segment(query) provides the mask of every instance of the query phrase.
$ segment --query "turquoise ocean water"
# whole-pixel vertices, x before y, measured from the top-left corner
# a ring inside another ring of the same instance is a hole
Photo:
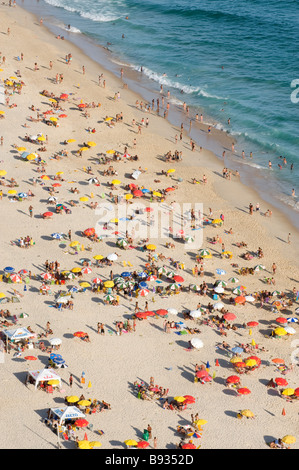
[[[66,38],[80,43],[80,36],[105,47],[108,43],[114,59],[119,58],[119,62],[129,65],[133,71],[140,72],[146,77],[153,90],[159,92],[161,84],[178,103],[185,101],[189,105],[192,115],[203,112],[205,119],[234,136],[237,141],[237,155],[228,157],[251,175],[253,182],[258,172],[259,191],[267,200],[276,200],[299,226],[299,199],[292,197],[292,188],[299,196],[299,0],[192,0],[147,0],[141,1],[125,0],[24,0],[21,5],[46,19],[48,23],[64,32]],[[244,162],[240,155],[243,149],[247,157]],[[272,171],[267,167],[270,159],[272,163]],[[286,165],[280,157],[286,157]],[[68,32],[66,25],[72,26]],[[248,156],[253,152],[253,160]]]

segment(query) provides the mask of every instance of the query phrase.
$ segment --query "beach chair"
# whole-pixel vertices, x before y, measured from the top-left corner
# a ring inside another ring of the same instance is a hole
[[[129,262],[127,262],[128,266],[132,267],[134,266],[130,263],[132,262],[127,261]]]
[[[48,385],[46,388],[46,392],[49,393],[53,393],[53,389],[52,385]]]
[[[127,266],[126,261],[123,261],[123,267],[126,267]]]

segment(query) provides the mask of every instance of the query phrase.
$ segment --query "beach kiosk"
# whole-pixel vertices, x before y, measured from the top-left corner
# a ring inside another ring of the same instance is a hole
[[[51,408],[51,409],[50,417],[54,417],[54,418],[59,420],[60,425],[64,423],[65,421],[70,420],[75,420],[81,418],[85,419],[85,414],[81,411],[75,406],[64,406],[66,407],[56,408]]]
[[[16,328],[18,329],[6,330],[3,332],[6,337],[6,346],[8,346],[8,341],[15,343],[21,341],[26,341],[32,338],[36,337],[36,334],[31,332],[25,328]]]
[[[58,376],[54,370],[49,368],[49,369],[40,370],[32,371],[28,371],[27,378],[26,382],[33,382],[35,386],[35,389],[37,389],[39,383],[48,382],[53,380],[57,380],[59,383],[59,388],[61,385],[61,380],[60,376]]]

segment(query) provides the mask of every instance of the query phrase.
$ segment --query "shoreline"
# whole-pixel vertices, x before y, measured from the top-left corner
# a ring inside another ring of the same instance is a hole
[[[200,328],[205,347],[199,351],[188,351],[188,342],[173,331],[168,336],[163,329],[163,318],[138,322],[136,332],[119,336],[115,334],[115,321],[131,318],[136,303],[121,296],[120,306],[104,305],[100,296],[87,291],[74,296],[74,310],[59,311],[53,307],[52,296],[38,296],[40,281],[38,276],[44,269],[44,259],[59,260],[64,270],[79,266],[81,256],[90,258],[99,253],[105,256],[116,248],[110,243],[92,244],[93,252],[75,253],[51,238],[52,232],[72,233],[86,248],[89,242],[81,236],[81,231],[96,224],[96,215],[87,204],[78,203],[69,215],[54,214],[53,220],[42,220],[39,214],[48,209],[46,185],[32,183],[32,177],[39,177],[34,163],[21,161],[12,144],[23,144],[24,133],[44,132],[50,138],[45,155],[47,176],[63,170],[65,179],[58,190],[59,201],[64,203],[75,196],[70,193],[70,186],[78,186],[81,194],[99,202],[103,191],[108,206],[112,204],[107,181],[113,178],[100,175],[101,188],[89,185],[85,168],[90,165],[97,176],[106,168],[96,163],[96,156],[113,148],[121,152],[126,144],[130,152],[139,154],[139,162],[116,162],[118,177],[124,184],[131,182],[130,175],[140,164],[146,170],[137,183],[149,187],[158,176],[162,186],[176,184],[179,189],[166,202],[203,202],[205,217],[210,206],[217,217],[222,212],[225,216],[224,228],[206,227],[204,247],[209,247],[208,238],[220,234],[228,249],[234,250],[234,262],[244,265],[235,242],[245,240],[253,252],[260,246],[264,249],[265,276],[270,275],[272,262],[277,262],[276,290],[298,288],[298,233],[288,222],[285,216],[274,209],[272,218],[263,217],[259,214],[248,215],[248,203],[260,200],[261,213],[269,207],[257,194],[234,177],[229,181],[222,178],[222,164],[212,152],[206,150],[191,152],[187,134],[177,147],[173,139],[177,129],[162,117],[146,113],[135,107],[135,101],[141,97],[130,89],[122,89],[122,81],[83,53],[76,45],[67,41],[58,41],[46,27],[40,27],[36,17],[18,5],[16,9],[0,5],[0,23],[3,36],[2,53],[6,53],[6,63],[1,78],[9,76],[19,68],[25,84],[21,95],[11,97],[18,104],[14,110],[4,107],[6,116],[3,122],[4,144],[0,148],[3,168],[20,183],[20,191],[31,189],[35,194],[32,200],[34,218],[28,216],[29,202],[10,202],[6,189],[0,208],[4,230],[0,241],[3,254],[1,267],[30,268],[37,277],[30,284],[20,303],[8,304],[13,314],[29,313],[29,319],[19,320],[22,326],[30,325],[35,331],[42,331],[50,319],[55,337],[63,338],[61,351],[69,367],[58,371],[63,380],[63,392],[49,395],[25,386],[24,381],[27,371],[46,365],[48,357],[40,351],[32,350],[39,357],[35,364],[9,355],[0,371],[3,407],[2,419],[6,426],[1,448],[51,448],[56,446],[56,437],[41,421],[49,407],[62,405],[65,395],[85,393],[85,397],[103,399],[113,405],[111,410],[89,418],[95,429],[103,429],[106,433],[100,437],[104,449],[124,448],[123,440],[142,435],[142,429],[150,423],[158,437],[158,448],[174,449],[179,437],[174,432],[178,424],[187,424],[191,413],[200,411],[200,418],[208,420],[201,443],[203,448],[265,448],[265,436],[277,436],[295,433],[297,428],[296,404],[286,404],[287,418],[280,416],[284,403],[279,396],[270,396],[264,384],[275,374],[266,364],[274,357],[284,357],[289,364],[292,339],[282,340],[266,339],[264,332],[275,319],[275,313],[262,309],[257,305],[229,306],[238,316],[238,332],[227,331],[230,344],[251,342],[247,329],[240,327],[247,319],[261,321],[260,330],[254,332],[255,342],[272,351],[260,353],[263,360],[261,369],[243,377],[242,382],[252,390],[252,396],[238,397],[224,388],[225,379],[233,370],[228,358],[220,354],[215,344],[223,340],[217,331],[203,324]],[[156,383],[170,389],[171,396],[186,394],[194,395],[197,403],[182,414],[163,409],[158,402],[145,402],[137,399],[132,387],[135,379],[148,381],[153,374]],[[71,97],[65,104],[67,118],[61,119],[59,128],[49,127],[42,123],[30,122],[31,130],[24,128],[32,104],[44,110],[50,103],[40,93],[44,88],[58,95],[66,91]],[[151,310],[173,307],[180,310],[179,320],[183,319],[181,311],[212,300],[189,292],[163,298],[157,295],[137,298],[142,310],[146,299]],[[178,242],[174,252],[165,247],[165,240],[155,239],[159,252],[168,257],[185,261],[186,269],[180,272],[189,284],[193,281],[194,254]],[[228,277],[236,275],[236,270],[228,260],[221,259],[219,245],[211,245],[216,255],[205,263],[206,281],[214,283],[218,266],[224,266]],[[115,275],[124,271],[124,262],[130,262],[133,270],[143,268],[147,264],[146,254],[139,250],[119,251],[119,260],[113,268]],[[217,379],[211,384],[202,385],[193,382],[193,370],[197,362],[204,364],[210,363]],[[249,293],[268,288],[259,274],[243,278]],[[9,242],[27,234],[33,235],[36,245],[25,251]],[[253,409],[258,419],[246,421],[246,433],[243,422],[233,418],[240,407]],[[90,110],[90,118],[86,119],[77,108],[79,100],[100,102],[102,106]],[[94,138],[98,146],[80,158],[74,154],[78,144]],[[183,161],[165,163],[162,158],[169,149],[173,152],[177,149],[183,151]],[[122,110],[125,120],[111,128],[105,125],[105,116],[113,116]],[[139,136],[131,123],[133,118],[139,121],[148,116],[150,123]],[[93,263],[89,281],[96,275],[108,280],[110,268],[96,268]],[[73,337],[73,332],[84,329],[90,334],[90,344]],[[70,155],[58,161],[52,158],[53,153],[66,148]],[[96,321],[104,321],[106,328],[106,336],[97,335]],[[97,76],[103,71],[107,84],[105,89],[97,85]],[[194,176],[201,180],[205,172],[208,184],[192,185],[191,180]],[[174,176],[166,178],[158,172],[172,167],[176,170]],[[287,376],[291,386],[295,385],[298,374],[296,369]],[[63,57],[70,52],[73,56],[72,65],[68,69]],[[64,140],[73,137],[78,141],[73,147],[63,145]],[[64,73],[63,84],[55,84],[55,73]],[[86,430],[91,441],[99,438],[95,432]],[[292,231],[292,245],[285,243],[288,231]],[[69,372],[74,375],[73,389],[68,386]],[[79,381],[83,370],[86,375],[86,386]],[[96,127],[96,134],[87,133],[88,126]],[[12,288],[1,283],[1,290],[11,292]],[[121,96],[119,102],[112,98],[119,89]],[[24,62],[14,60],[23,51]],[[247,265],[251,267],[259,262],[253,258]],[[63,442],[64,448],[71,448],[72,442]],[[54,61],[53,71],[49,67],[49,59]],[[229,235],[224,231],[231,227],[234,233]],[[131,142],[137,137],[136,151]],[[55,294],[62,287],[53,285]],[[86,67],[86,74],[82,75],[82,64]],[[10,36],[5,33],[9,25],[11,29]],[[221,367],[214,367],[217,358]],[[35,61],[40,68],[34,72]],[[77,432],[83,437],[85,429]],[[23,50],[18,41],[21,35]],[[90,390],[87,386],[89,379],[92,385]]]
[[[239,154],[231,155],[231,146],[233,142],[238,146],[238,138],[226,131],[217,128],[218,123],[210,117],[208,122],[204,119],[203,123],[195,122],[195,116],[188,117],[181,107],[176,103],[170,107],[170,111],[167,120],[179,130],[180,123],[184,123],[186,135],[203,148],[212,152],[219,163],[219,169],[222,164],[222,152],[226,152],[224,166],[240,172],[240,181],[250,190],[254,190],[255,196],[254,201],[264,201],[268,208],[273,212],[278,210],[287,219],[292,231],[299,231],[299,222],[298,211],[294,208],[299,202],[293,205],[281,200],[282,194],[276,199],[275,179],[267,184],[267,191],[265,191],[266,175],[261,174],[261,170],[254,167],[255,163],[247,157],[243,162],[240,149]],[[154,87],[157,83],[151,88],[152,80],[134,69],[128,64],[124,63],[120,57],[115,56],[114,52],[107,47],[96,43],[93,39],[81,33],[70,33],[52,22],[45,20],[45,25],[51,32],[64,34],[65,40],[69,41],[90,58],[118,78],[121,66],[125,72],[125,78],[133,91],[142,99],[150,102],[152,98],[161,98],[161,94]],[[21,7],[35,15],[33,6],[23,5]],[[193,122],[191,132],[186,131],[189,127],[190,118]],[[208,128],[211,124],[213,136],[208,136]],[[182,101],[189,95],[182,94]],[[50,4],[46,4],[49,9],[53,8]],[[198,112],[205,110],[198,108]],[[121,79],[120,86],[124,83]],[[99,58],[96,57],[99,52]],[[162,108],[161,114],[165,108]]]

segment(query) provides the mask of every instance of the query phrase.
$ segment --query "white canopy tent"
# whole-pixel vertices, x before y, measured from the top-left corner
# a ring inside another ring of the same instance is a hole
[[[24,339],[28,339],[36,336],[36,334],[31,332],[25,328],[16,328],[18,329],[9,330],[5,330],[4,333],[8,340],[18,341]]]
[[[51,414],[56,416],[59,420],[59,424],[61,424],[66,420],[74,419],[85,418],[85,414],[79,410],[76,406],[65,406],[67,407],[57,408],[51,408]]]
[[[45,369],[41,371],[40,370],[34,371],[28,371],[28,376],[26,377],[32,377],[35,382],[35,389],[37,389],[38,383],[53,380],[58,380],[59,382],[59,386],[61,386],[61,380],[60,376],[58,376],[54,370],[49,368],[50,369]]]

